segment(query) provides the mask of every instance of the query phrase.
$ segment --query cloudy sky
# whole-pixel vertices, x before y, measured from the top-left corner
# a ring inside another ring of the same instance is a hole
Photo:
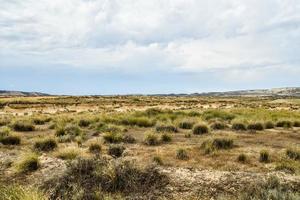
[[[256,88],[266,88],[292,86],[300,86],[300,0],[294,0],[0,0],[0,89],[48,92],[54,94],[116,94],[139,93],[170,93],[216,91]]]

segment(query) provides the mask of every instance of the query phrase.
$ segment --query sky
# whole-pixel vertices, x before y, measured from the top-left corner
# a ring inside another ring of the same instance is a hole
[[[0,0],[0,90],[36,91],[57,94],[87,95],[92,94],[144,94],[167,93],[186,93],[248,89],[300,86],[300,0],[295,0]]]

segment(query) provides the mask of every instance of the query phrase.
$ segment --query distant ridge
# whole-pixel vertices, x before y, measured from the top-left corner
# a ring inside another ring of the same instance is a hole
[[[248,97],[254,96],[252,97],[259,96],[264,97],[272,96],[276,97],[277,96],[296,97],[300,97],[300,87],[285,87],[283,88],[263,89],[243,90],[232,91],[218,92],[208,92],[202,93],[182,94],[157,94],[158,97],[159,96],[203,96],[222,97],[228,97],[233,96],[231,97],[244,96],[250,96]],[[157,96],[156,95],[152,95],[155,96]]]
[[[0,96],[21,96],[25,97],[34,96],[50,96],[49,94],[38,92],[28,92],[18,91],[14,91],[0,90]]]

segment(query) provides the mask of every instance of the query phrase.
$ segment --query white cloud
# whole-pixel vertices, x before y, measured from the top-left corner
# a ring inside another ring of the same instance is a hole
[[[36,65],[41,63],[54,64],[61,64],[84,68],[97,68],[101,70],[121,70],[134,73],[152,70],[180,72],[196,72],[224,70],[231,76],[239,77],[241,70],[254,77],[258,74],[252,69],[271,68],[299,68],[298,54],[300,50],[300,4],[298,0],[214,0],[210,1],[200,0],[154,0],[150,1],[122,0],[17,0],[12,1],[0,0],[0,60],[0,67],[6,67],[10,64],[19,65],[26,63]],[[18,62],[13,58],[18,57]]]

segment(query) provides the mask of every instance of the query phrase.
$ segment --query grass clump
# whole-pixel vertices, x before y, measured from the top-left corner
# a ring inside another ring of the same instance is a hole
[[[176,150],[176,158],[180,160],[188,160],[189,158],[187,151],[184,149],[180,148]]]
[[[48,200],[48,199],[45,194],[44,194],[36,188],[32,187],[17,185],[9,184],[11,185],[0,184],[0,199],[5,200]]]
[[[73,160],[80,156],[80,152],[79,149],[73,147],[69,147],[69,148],[60,149],[56,154],[56,157],[61,159],[64,160]]]
[[[44,138],[46,139],[42,139],[35,142],[33,148],[38,151],[45,151],[43,152],[53,151],[58,146],[56,140],[52,138]]]
[[[152,160],[154,160],[152,161],[158,165],[163,165],[163,161],[161,157],[159,156],[154,156]]]
[[[101,152],[102,148],[101,144],[94,142],[88,145],[90,146],[88,148],[89,152],[95,154],[99,154]]]
[[[125,149],[126,148],[122,145],[114,144],[116,145],[110,145],[108,149],[108,154],[115,158],[121,157]]]
[[[91,120],[85,119],[81,119],[78,121],[78,125],[81,127],[87,127],[91,124]]]
[[[16,131],[33,131],[35,130],[35,126],[31,123],[33,122],[27,121],[17,121],[12,124],[12,128]]]
[[[237,161],[243,163],[244,163],[248,160],[247,155],[242,153],[243,154],[239,154],[237,158]]]
[[[287,120],[280,120],[282,121],[278,121],[276,124],[276,127],[287,128],[292,128],[293,127],[293,123],[291,121]]]
[[[267,150],[264,150],[260,151],[260,154],[259,161],[263,163],[267,163],[270,162],[270,156],[268,151]]]
[[[5,126],[4,126],[0,128],[0,139],[9,135],[10,135],[11,131],[11,129],[9,127]]]
[[[214,122],[210,125],[210,127],[211,129],[216,130],[222,130],[226,128],[227,128],[227,126],[224,122],[218,121]]]
[[[300,127],[300,121],[294,121],[293,124],[294,127]]]
[[[234,119],[235,117],[235,115],[231,113],[225,111],[219,110],[209,110],[204,112],[203,112],[202,116],[205,120],[220,119],[218,120],[230,121]]]
[[[287,149],[286,152],[287,157],[294,160],[300,160],[300,150],[292,149]]]
[[[229,149],[233,148],[234,145],[232,144],[234,144],[233,139],[223,138],[216,138],[214,139],[213,140],[212,145],[217,149]]]
[[[126,143],[132,144],[136,142],[135,136],[134,138],[132,135],[130,135],[127,134],[123,136],[123,142]]]
[[[123,141],[123,135],[121,133],[109,132],[107,134],[106,132],[103,136],[104,141],[108,143],[119,143]]]
[[[276,126],[275,125],[272,121],[268,121],[266,122],[265,123],[265,129],[272,129]]]
[[[155,128],[156,132],[171,132],[175,133],[178,132],[177,127],[171,124],[164,124],[158,123],[160,124],[157,124]]]
[[[155,166],[149,166],[142,168],[138,167],[135,163],[126,161],[117,160],[109,161],[105,159],[79,159],[72,161],[65,172],[60,176],[55,177],[45,182],[42,188],[50,194],[49,199],[107,199],[107,193],[110,193],[110,199],[120,199],[112,195],[117,193],[121,195],[131,195],[135,196],[139,194],[150,193],[159,189],[164,189],[168,182],[168,179],[165,175],[161,174]]]
[[[32,118],[34,119],[32,120],[35,125],[44,125],[46,123],[51,121],[51,118],[47,117],[34,117],[36,118]]]
[[[5,126],[9,124],[10,123],[10,119],[6,117],[2,117],[1,119],[0,117],[0,127],[3,126]]]
[[[250,123],[247,127],[248,131],[249,130],[259,131],[264,130],[264,126],[263,123],[259,122],[254,122],[256,123]]]
[[[39,162],[38,155],[34,154],[35,153],[32,153],[24,155],[21,159],[16,165],[17,172],[21,173],[25,173],[35,171],[39,168],[40,164]]]
[[[124,118],[120,120],[120,123],[123,125],[133,126],[144,127],[150,127],[154,126],[154,121],[149,119],[150,118],[144,117],[127,117],[129,118]]]
[[[182,129],[192,129],[195,123],[193,120],[185,119],[184,119],[179,122],[178,123],[178,127]]]
[[[4,145],[19,145],[21,142],[21,137],[18,135],[10,135],[12,134],[5,136],[4,137],[0,137],[0,143],[2,143]]]
[[[197,124],[193,126],[193,131],[192,129],[193,134],[198,135],[206,134],[209,133],[209,129],[207,125],[205,124],[200,123],[198,124]]]
[[[280,171],[288,172],[289,173],[294,174],[296,172],[297,168],[294,163],[290,162],[286,160],[285,160],[283,161],[282,161],[276,164],[275,170]]]
[[[241,122],[236,122],[232,124],[232,129],[238,131],[243,131],[247,130],[247,128],[245,124]]]
[[[149,132],[151,133],[147,133],[144,139],[144,143],[147,145],[152,146],[157,145],[159,144],[159,140],[156,134]]]
[[[172,140],[172,136],[170,134],[164,133],[161,135],[161,141],[165,143],[173,141]]]

